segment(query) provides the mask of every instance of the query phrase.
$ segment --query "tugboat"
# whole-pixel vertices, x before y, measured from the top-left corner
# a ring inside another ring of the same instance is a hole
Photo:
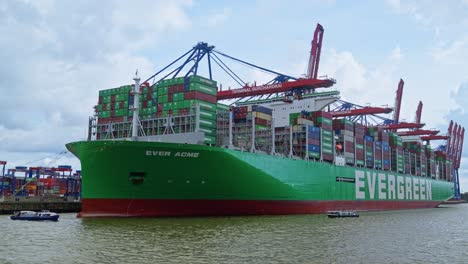
[[[359,215],[357,211],[328,211],[327,214],[328,217],[331,218],[335,218],[352,217],[359,217]]]
[[[11,221],[12,220],[20,220],[41,221],[58,221],[59,215],[53,212],[47,211],[48,210],[44,210],[40,212],[30,211],[23,211],[15,212],[14,215],[10,216]]]

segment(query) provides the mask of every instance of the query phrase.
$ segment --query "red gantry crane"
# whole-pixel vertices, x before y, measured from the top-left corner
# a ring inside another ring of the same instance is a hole
[[[398,132],[397,134],[400,136],[416,136],[431,135],[435,135],[439,133],[441,131],[437,130],[416,130],[414,131],[408,131]]]
[[[394,124],[398,124],[399,123],[399,119],[401,107],[403,92],[404,82],[401,78],[398,85],[398,88],[396,94],[395,104],[394,109],[393,122]],[[396,131],[395,129],[394,131]]]
[[[319,23],[317,25],[312,42],[307,75],[305,79],[297,79],[290,81],[282,77],[290,77],[281,75],[273,81],[277,82],[258,86],[255,83],[253,86],[245,85],[241,88],[221,91],[218,91],[216,99],[221,100],[262,95],[280,93],[293,91],[297,94],[301,94],[305,91],[309,91],[318,88],[325,88],[330,87],[336,83],[334,79],[317,79],[324,29]],[[239,60],[224,54],[217,52],[227,57],[254,67],[266,70],[266,69]]]
[[[392,112],[393,110],[392,108],[374,107],[365,107],[361,108],[353,109],[338,111],[331,111],[330,114],[331,114],[333,118],[340,117],[357,116],[362,115],[383,114],[387,114]]]
[[[387,130],[395,132],[399,129],[419,129],[426,125],[420,122],[421,113],[422,109],[422,103],[421,101],[416,114],[416,119],[414,123],[408,122],[399,122],[400,112],[402,101],[404,82],[402,79],[400,79],[396,93],[395,103],[394,108],[393,120],[387,119],[383,124],[379,125],[379,127]]]
[[[415,118],[415,122],[416,124],[420,124],[421,122],[422,109],[423,105],[422,101],[419,101],[419,102],[416,113]]]

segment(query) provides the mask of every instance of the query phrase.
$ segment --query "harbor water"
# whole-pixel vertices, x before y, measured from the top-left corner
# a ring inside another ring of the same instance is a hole
[[[6,215],[0,215],[0,227],[2,236],[0,241],[0,263],[263,263],[468,263],[468,203],[458,205],[443,205],[439,208],[430,209],[363,213],[357,218],[330,219],[323,215],[263,216],[239,217],[115,219],[84,219],[76,218],[76,214],[62,214],[58,222],[11,221]]]

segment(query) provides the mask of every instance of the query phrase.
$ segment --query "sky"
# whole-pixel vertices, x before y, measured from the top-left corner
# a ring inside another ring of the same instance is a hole
[[[306,73],[311,41],[316,24],[320,23],[325,30],[319,71],[319,75],[335,78],[337,82],[333,89],[340,90],[342,99],[359,104],[384,105],[393,106],[397,85],[400,78],[404,79],[405,85],[400,120],[413,121],[418,102],[424,101],[422,120],[428,128],[440,129],[444,134],[451,119],[468,128],[468,4],[468,0],[431,1],[401,1],[397,0],[365,1],[312,0],[302,1],[265,0],[249,1],[205,1],[187,0],[159,1],[155,0],[109,1],[0,0],[0,113],[0,160],[7,160],[9,167],[22,165],[35,166],[53,166],[69,163],[79,170],[80,162],[65,150],[65,143],[86,139],[88,119],[97,103],[98,91],[131,83],[136,69],[143,78],[148,77],[190,49],[200,41],[208,42],[222,52],[289,75],[300,76]],[[233,69],[246,81],[260,83],[270,79],[262,72],[232,64]],[[468,145],[465,141],[460,172],[462,191],[468,191]],[[236,86],[218,71],[214,77],[226,87]],[[433,142],[434,147],[445,142]]]

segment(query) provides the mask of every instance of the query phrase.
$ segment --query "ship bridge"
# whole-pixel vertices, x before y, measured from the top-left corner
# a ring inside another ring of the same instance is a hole
[[[279,97],[272,98],[264,100],[254,100],[242,102],[237,103],[238,106],[249,105],[261,105],[272,109],[273,120],[275,120],[274,125],[276,127],[289,126],[289,115],[292,113],[297,113],[303,111],[307,111],[309,112],[322,110],[331,104],[339,100],[340,98],[340,91],[327,91],[325,92],[318,92],[306,94],[302,95],[302,100],[285,101],[283,96]]]

